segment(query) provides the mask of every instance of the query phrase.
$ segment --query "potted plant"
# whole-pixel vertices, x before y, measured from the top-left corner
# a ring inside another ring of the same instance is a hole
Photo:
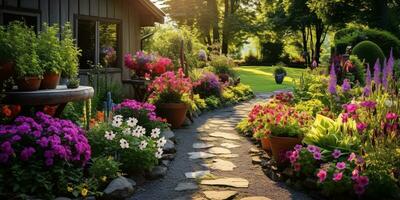
[[[61,33],[61,42],[60,55],[62,59],[61,68],[61,79],[60,83],[62,84],[66,84],[68,83],[70,79],[76,79],[78,75],[79,59],[80,54],[81,56],[81,50],[75,45],[75,41],[73,37],[73,33],[71,27],[71,25],[68,21],[64,26]]]
[[[172,124],[172,128],[179,128],[183,123],[185,119],[187,111],[192,102],[191,96],[192,92],[192,84],[190,78],[187,78],[186,79],[181,67],[177,73],[169,71],[156,78],[149,86],[149,90],[151,93],[149,98],[149,102],[155,104],[157,108],[157,112],[158,116],[166,119],[168,123]]]
[[[60,53],[61,47],[59,39],[57,35],[59,31],[58,25],[49,26],[45,23],[42,28],[42,30],[38,36],[38,44],[37,51],[40,61],[40,63],[44,71],[44,77],[41,83],[41,89],[55,89],[59,82],[62,65],[63,61]]]
[[[33,30],[29,28],[21,22],[14,22],[9,25],[8,29],[10,41],[13,41],[11,48],[13,52],[13,56],[15,59],[15,79],[19,90],[30,91],[39,90],[43,74],[43,69],[41,68],[39,58],[36,52],[37,48],[37,39],[35,34]]]
[[[297,144],[301,144],[304,132],[306,128],[310,123],[311,116],[305,112],[298,113],[294,108],[284,104],[278,104],[275,109],[273,120],[268,123],[268,127],[270,131],[269,137],[272,151],[273,157],[278,163],[282,162],[285,157],[286,151],[292,149]]]
[[[12,77],[14,65],[15,64],[14,59],[12,53],[13,52],[12,48],[11,43],[12,42],[9,37],[9,33],[5,27],[1,26],[0,27],[0,83]]]
[[[287,74],[286,70],[282,67],[277,67],[274,71],[275,82],[278,84],[282,84],[284,79]]]

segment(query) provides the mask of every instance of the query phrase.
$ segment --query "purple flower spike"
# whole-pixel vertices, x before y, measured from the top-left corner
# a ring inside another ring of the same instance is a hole
[[[366,81],[366,86],[364,88],[363,94],[368,97],[371,93],[372,89],[371,88],[371,82],[372,78],[371,77],[371,73],[369,64],[367,64],[367,68],[366,79],[365,77]]]
[[[344,79],[342,86],[342,88],[343,92],[347,92],[351,89],[351,85],[349,80],[348,79]]]
[[[329,82],[328,91],[333,95],[337,94],[336,87],[337,83],[337,79],[335,71],[335,67],[333,63],[330,70],[330,78]]]
[[[374,79],[375,87],[376,89],[380,87],[379,86],[381,83],[380,74],[381,76],[381,68],[380,63],[378,58],[374,66]]]

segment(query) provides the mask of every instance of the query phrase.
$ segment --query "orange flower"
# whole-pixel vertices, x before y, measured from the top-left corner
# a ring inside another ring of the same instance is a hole
[[[13,116],[17,116],[20,112],[21,110],[21,106],[19,105],[12,105],[11,108]]]
[[[104,111],[97,111],[96,116],[96,120],[100,122],[104,122],[104,115],[105,115]]]
[[[57,106],[52,106],[46,105],[43,110],[44,113],[51,116],[54,116],[56,111]]]
[[[97,123],[96,120],[92,118],[93,119],[90,119],[89,127],[92,128],[94,128]]]
[[[10,117],[12,115],[12,111],[9,107],[8,105],[4,105],[2,108],[2,112],[5,117]]]

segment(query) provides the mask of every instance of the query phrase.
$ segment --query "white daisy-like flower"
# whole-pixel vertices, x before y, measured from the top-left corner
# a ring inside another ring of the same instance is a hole
[[[121,119],[122,121],[123,117],[122,115],[116,115],[112,118],[115,120],[116,119]]]
[[[392,107],[393,105],[393,101],[389,100],[385,100],[384,105],[385,103],[386,107]]]
[[[163,152],[162,148],[158,148],[157,152],[155,153],[155,157],[158,159],[162,158]]]
[[[107,131],[106,130],[105,135],[104,137],[108,140],[113,140],[115,137],[115,133],[114,135],[113,131]]]
[[[140,150],[144,150],[147,146],[148,145],[147,141],[144,140],[140,142],[139,147]]]
[[[112,122],[112,126],[117,127],[117,128],[121,126],[123,122],[122,119],[123,118],[117,118],[115,116]]]
[[[126,128],[122,131],[124,135],[130,135],[131,133],[131,129],[130,128]]]
[[[153,130],[152,128],[151,136],[153,139],[154,137],[154,139],[159,137],[160,133],[161,132],[159,128],[154,128]]]
[[[158,140],[157,141],[157,147],[161,148],[162,147],[165,145],[167,141],[166,141],[165,137],[163,137]]]
[[[129,143],[124,139],[120,139],[120,147],[123,149],[129,148]]]
[[[137,125],[138,121],[136,118],[132,117],[128,118],[127,122],[128,126],[133,128],[134,127]]]
[[[146,129],[144,127],[138,126],[139,127],[140,127],[138,131],[139,138],[140,137],[141,137],[145,135],[146,133]]]
[[[133,129],[131,133],[131,135],[135,137],[139,137],[139,136],[137,128],[135,129]]]

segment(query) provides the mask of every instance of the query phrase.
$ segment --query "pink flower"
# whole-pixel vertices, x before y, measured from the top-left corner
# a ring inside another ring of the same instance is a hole
[[[355,104],[346,104],[348,105],[344,105],[344,107],[346,111],[346,112],[351,113],[355,112],[357,109],[357,105]]]
[[[308,145],[307,150],[311,153],[317,152],[316,151],[316,146],[312,145]]]
[[[348,122],[349,114],[347,113],[343,113],[342,116],[342,123],[347,123]]]
[[[358,178],[356,180],[357,184],[363,187],[367,186],[369,183],[369,178],[366,176],[358,176]]]
[[[317,174],[318,179],[319,177],[319,182],[321,182],[325,181],[325,180],[327,176],[327,172],[324,170],[322,169],[321,168]]]
[[[321,160],[321,153],[319,152],[315,152],[313,155],[314,159],[317,160]]]
[[[343,177],[343,173],[341,172],[337,172],[339,173],[334,173],[333,178],[332,180],[336,182],[340,181],[340,179],[341,181]]]
[[[346,168],[346,166],[345,162],[339,162],[336,164],[336,168],[340,170],[342,170]]]
[[[367,127],[367,124],[360,122],[361,123],[357,123],[356,127],[357,127],[358,132],[360,132],[360,133],[364,131]]]
[[[398,115],[396,113],[392,113],[390,112],[386,114],[386,119],[389,120],[393,120],[397,119]]]
[[[356,169],[355,168],[352,172],[352,180],[357,180],[359,176],[359,171]]]
[[[340,150],[335,149],[332,154],[332,155],[335,159],[339,158],[342,154]]]
[[[356,157],[355,153],[351,153],[348,158],[348,161],[353,161]]]
[[[295,163],[294,166],[294,171],[298,172],[299,171],[301,170],[301,164],[299,163]]]
[[[302,149],[302,145],[298,144],[296,145],[295,145],[294,149],[298,151],[300,151]]]

